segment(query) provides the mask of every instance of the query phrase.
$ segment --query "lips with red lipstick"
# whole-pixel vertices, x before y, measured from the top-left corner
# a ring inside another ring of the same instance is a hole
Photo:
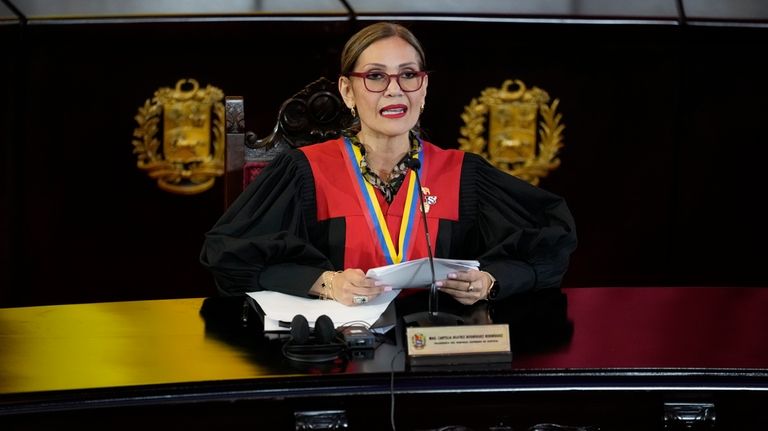
[[[379,111],[382,116],[386,118],[400,118],[406,115],[408,109],[406,105],[400,104],[396,104],[394,105],[388,105],[384,107]]]

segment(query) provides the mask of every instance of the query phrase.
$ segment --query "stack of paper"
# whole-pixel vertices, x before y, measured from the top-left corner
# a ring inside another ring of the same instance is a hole
[[[352,324],[356,324],[369,327],[375,323],[399,292],[397,291],[385,292],[365,304],[351,306],[347,306],[335,301],[328,301],[294,296],[272,291],[260,291],[246,293],[256,301],[264,313],[264,330],[268,332],[275,331],[287,331],[291,329],[285,323],[289,324],[297,314],[302,314],[307,320],[310,327],[314,327],[314,323],[320,315],[326,315],[331,318],[336,328]]]
[[[303,314],[312,328],[319,315],[328,315],[336,328],[354,323],[369,326],[376,322],[402,288],[422,288],[431,286],[432,278],[428,257],[416,260],[370,269],[366,275],[373,279],[384,282],[393,287],[393,291],[385,292],[365,304],[352,306],[346,306],[334,301],[326,301],[295,296],[269,291],[249,292],[248,294],[259,306],[264,314],[264,330],[268,332],[275,331],[290,331],[289,325],[296,314]],[[434,258],[435,280],[445,280],[449,273],[479,268],[479,261]]]
[[[432,278],[430,266],[428,257],[391,265],[369,269],[365,276],[376,280],[384,282],[391,286],[395,290],[407,288],[422,288],[429,287],[432,282]],[[435,280],[443,280],[448,278],[448,274],[460,271],[465,271],[479,268],[479,262],[472,260],[460,260],[440,258],[434,258]]]

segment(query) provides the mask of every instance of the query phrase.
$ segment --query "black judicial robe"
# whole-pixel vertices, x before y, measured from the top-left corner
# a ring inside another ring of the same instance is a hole
[[[329,218],[322,204],[318,212],[318,197],[336,190],[352,190],[357,186],[351,177],[335,176],[331,182],[326,178],[315,178],[314,172],[339,172],[344,169],[343,140],[339,139],[281,154],[251,183],[206,235],[201,255],[201,263],[211,270],[222,293],[237,295],[248,291],[271,290],[306,297],[310,287],[323,271],[344,269],[349,243],[361,244],[361,237],[349,234],[347,217],[337,214]],[[424,177],[460,176],[441,180],[458,184],[456,217],[432,220],[430,227],[436,257],[479,260],[483,269],[494,275],[499,283],[499,298],[526,291],[559,286],[567,268],[570,255],[576,246],[576,231],[570,211],[562,198],[496,169],[480,156],[455,150],[442,150],[427,142],[423,142],[425,163],[421,173],[423,187],[429,187]],[[459,153],[460,169],[429,162],[433,160],[454,163]],[[397,195],[408,192],[405,180]],[[421,233],[415,232],[415,241],[425,242]],[[421,257],[422,251],[409,254],[409,258]],[[371,237],[362,231],[363,242]],[[369,247],[380,247],[373,240]],[[430,157],[431,154],[454,157]],[[441,202],[438,195],[436,209]],[[389,262],[380,262],[375,267]]]

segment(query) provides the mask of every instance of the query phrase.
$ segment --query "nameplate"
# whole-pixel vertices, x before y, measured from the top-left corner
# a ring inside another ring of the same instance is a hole
[[[508,361],[511,357],[509,331],[508,325],[501,324],[493,325],[471,325],[420,327],[410,327],[406,328],[408,355],[411,360],[417,360],[431,358],[443,358],[438,362],[449,363],[475,363],[481,361]]]

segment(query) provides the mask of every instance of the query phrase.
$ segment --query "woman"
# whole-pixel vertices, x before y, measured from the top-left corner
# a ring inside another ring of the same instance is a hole
[[[390,288],[364,276],[367,269],[428,256],[425,238],[410,159],[418,158],[428,226],[435,257],[480,260],[481,270],[460,271],[437,283],[438,288],[464,305],[524,291],[559,286],[577,239],[569,210],[562,199],[497,170],[477,155],[439,148],[419,138],[416,125],[425,106],[429,77],[425,71],[425,55],[418,40],[404,27],[390,23],[377,23],[362,29],[347,42],[342,53],[339,91],[358,123],[343,138],[287,152],[279,157],[251,184],[207,235],[200,259],[212,271],[221,290],[230,295],[259,290],[272,290],[295,295],[332,299],[347,305],[362,303]]]

